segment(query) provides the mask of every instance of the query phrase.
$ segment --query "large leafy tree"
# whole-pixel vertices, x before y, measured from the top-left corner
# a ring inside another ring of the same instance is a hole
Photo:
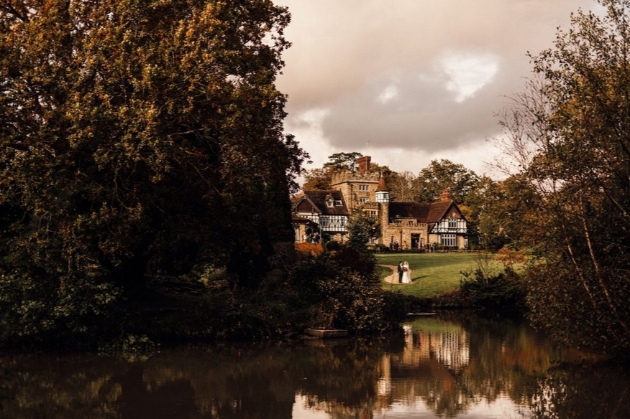
[[[449,190],[454,200],[459,203],[465,204],[467,195],[475,186],[479,180],[478,175],[473,171],[460,164],[453,163],[452,161],[445,159],[439,160],[432,160],[429,166],[421,170],[415,181],[418,194],[415,201],[422,202],[432,202],[439,201],[441,193],[445,190]]]
[[[202,259],[227,268],[241,286],[253,286],[264,271],[274,243],[291,240],[289,192],[304,155],[291,136],[283,135],[284,97],[273,84],[282,65],[281,54],[288,45],[282,33],[290,18],[287,10],[266,0],[186,0],[20,1],[0,0],[0,265],[7,304],[21,305],[10,322],[27,321],[26,316],[42,316],[51,330],[59,307],[73,307],[69,316],[103,312],[96,306],[109,303],[120,289],[130,294],[142,287],[146,274],[156,271],[182,273]]]
[[[357,159],[363,156],[358,152],[351,152],[349,153],[341,152],[330,155],[328,162],[324,164],[324,169],[330,169],[336,172],[344,170],[348,170],[352,171],[356,170],[357,166]]]
[[[394,172],[386,179],[386,184],[390,192],[392,199],[399,202],[413,202],[415,198],[421,194],[421,191],[418,189],[419,185],[414,175],[409,171],[404,171],[400,173]]]
[[[304,173],[304,181],[302,189],[306,191],[315,190],[329,190],[331,186],[333,171],[329,168],[313,168],[315,169],[306,170]]]
[[[540,234],[540,230],[536,229],[533,222],[537,215],[536,210],[539,206],[538,196],[527,178],[521,175],[514,175],[500,181],[495,181],[485,176],[481,177],[478,183],[467,196],[468,210],[467,219],[475,223],[479,237],[480,243],[485,249],[497,250],[507,245],[513,248],[532,247],[536,246],[537,238]]]
[[[536,216],[529,220],[545,261],[532,268],[529,275],[531,287],[529,299],[534,319],[566,339],[610,349],[625,350],[630,347],[630,280],[630,137],[630,0],[600,0],[607,13],[602,16],[579,11],[572,18],[572,28],[567,32],[559,31],[554,47],[532,57],[537,77],[530,82],[528,90],[515,98],[514,105],[505,115],[503,123],[509,136],[508,149],[520,169],[521,179],[527,179],[538,195]]]

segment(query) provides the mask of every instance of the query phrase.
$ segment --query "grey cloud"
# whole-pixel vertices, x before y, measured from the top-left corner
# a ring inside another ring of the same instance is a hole
[[[506,101],[505,96],[519,92],[531,68],[526,51],[536,52],[552,46],[557,25],[568,29],[570,13],[580,8],[587,9],[595,3],[590,0],[445,0],[437,1],[399,0],[392,2],[377,0],[277,0],[279,4],[288,5],[294,19],[286,33],[293,46],[285,55],[286,68],[278,83],[281,90],[289,95],[287,125],[299,126],[301,113],[313,109],[328,109],[322,122],[323,136],[336,149],[357,150],[368,142],[375,147],[393,147],[431,152],[455,148],[496,134],[498,122],[494,116]],[[446,89],[447,75],[439,67],[440,56],[449,51],[459,53],[492,54],[498,58],[499,69],[491,81],[472,96],[460,103],[454,101],[455,94]],[[395,86],[397,95],[384,103],[378,101],[379,96],[390,86]]]

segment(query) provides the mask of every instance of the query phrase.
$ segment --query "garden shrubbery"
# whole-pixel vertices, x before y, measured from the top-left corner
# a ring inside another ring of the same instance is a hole
[[[469,306],[475,308],[486,308],[491,309],[524,307],[524,304],[526,292],[520,276],[512,267],[506,266],[503,271],[496,274],[491,274],[478,267],[474,272],[462,272],[463,277],[460,283],[459,296],[465,306]]]

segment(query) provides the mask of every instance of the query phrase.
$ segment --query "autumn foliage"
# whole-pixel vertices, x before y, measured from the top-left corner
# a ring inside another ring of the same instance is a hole
[[[0,1],[0,254],[0,322],[23,337],[65,334],[90,337],[98,325],[112,328],[109,318],[119,297],[137,298],[153,274],[181,275],[201,262],[227,269],[228,279],[241,288],[253,288],[269,269],[275,243],[292,240],[288,196],[304,154],[293,139],[283,133],[285,96],[275,88],[275,77],[282,66],[281,53],[288,45],[282,34],[290,19],[287,10],[264,0],[238,0],[227,2],[210,0],[120,1]]]

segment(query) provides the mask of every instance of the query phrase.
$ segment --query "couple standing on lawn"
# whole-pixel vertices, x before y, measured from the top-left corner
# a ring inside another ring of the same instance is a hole
[[[400,261],[398,265],[398,271],[399,283],[411,283],[411,277],[410,275],[411,271],[409,267],[409,263],[406,261]]]

